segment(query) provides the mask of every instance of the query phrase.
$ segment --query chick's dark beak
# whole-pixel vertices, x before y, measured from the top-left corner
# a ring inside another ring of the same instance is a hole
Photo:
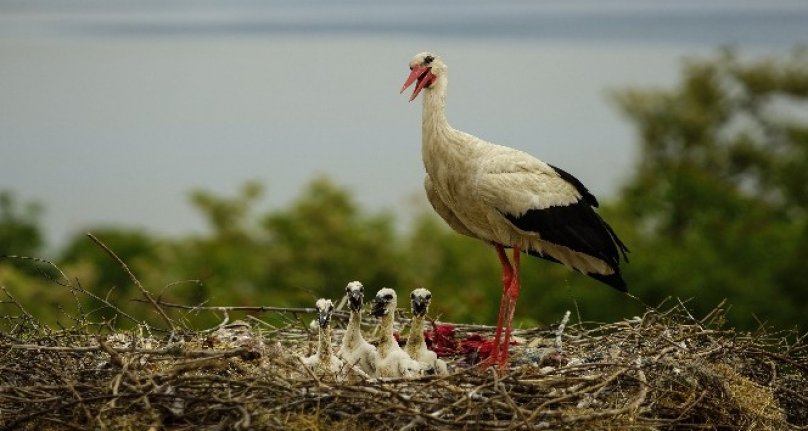
[[[348,293],[348,298],[349,306],[353,311],[357,311],[361,309],[363,305],[363,297],[362,292],[356,291],[352,291]]]
[[[424,298],[420,297],[412,298],[412,310],[413,314],[418,316],[422,316],[426,314],[428,305],[428,301]]]
[[[383,299],[375,298],[373,302],[373,306],[370,314],[374,317],[383,317],[387,313],[386,308],[386,303]]]
[[[318,323],[321,328],[324,328],[328,326],[330,320],[330,316],[328,314],[324,313],[319,313],[318,316]]]

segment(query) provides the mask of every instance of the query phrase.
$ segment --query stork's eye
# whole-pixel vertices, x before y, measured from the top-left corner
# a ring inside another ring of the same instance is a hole
[[[423,63],[426,64],[430,64],[433,60],[434,62],[434,57],[431,55],[429,55],[425,57]]]
[[[431,299],[431,293],[430,295],[426,295],[426,299]]]

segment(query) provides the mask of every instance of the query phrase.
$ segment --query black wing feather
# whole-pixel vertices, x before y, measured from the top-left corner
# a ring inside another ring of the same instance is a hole
[[[562,179],[571,184],[575,187],[578,192],[582,197],[584,201],[594,207],[598,207],[599,204],[596,198],[586,187],[583,183],[571,174],[555,166],[548,164]]]
[[[571,204],[555,206],[541,209],[530,209],[520,216],[502,213],[512,224],[521,230],[538,233],[543,240],[600,259],[612,268],[614,272],[609,275],[589,273],[587,275],[625,292],[627,283],[621,277],[619,265],[621,259],[628,261],[627,254],[629,250],[612,229],[593,208],[598,206],[597,200],[580,181],[570,174],[558,168],[551,166],[560,177],[575,187],[582,198]],[[528,250],[529,254],[551,261],[559,262],[551,256]]]
[[[621,257],[627,261],[627,255],[628,249],[616,235],[612,229],[594,210],[590,205],[580,200],[570,205],[549,207],[542,209],[531,209],[521,216],[517,216],[510,214],[503,214],[509,221],[521,230],[538,233],[543,240],[569,248],[574,251],[586,254],[600,259],[607,263],[614,268],[618,267]]]

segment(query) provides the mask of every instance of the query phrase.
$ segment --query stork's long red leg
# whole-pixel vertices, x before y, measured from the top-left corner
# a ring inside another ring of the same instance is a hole
[[[502,268],[503,289],[500,307],[500,311],[498,316],[497,329],[501,328],[503,320],[506,294],[513,279],[514,274],[512,266],[502,245],[497,244],[496,247],[497,252]]]
[[[493,350],[485,363],[490,364],[499,363],[501,351],[500,347],[502,338],[502,326],[506,312],[508,298],[507,293],[513,281],[514,275],[513,269],[503,246],[499,244],[495,244],[495,248],[502,267],[503,287],[497,323]]]
[[[499,349],[502,355],[499,361],[500,370],[507,366],[512,328],[512,321],[521,287],[519,274],[521,249],[518,247],[513,247],[513,274],[512,279],[505,294],[508,306],[504,318],[506,327],[504,337],[502,341],[502,345]]]

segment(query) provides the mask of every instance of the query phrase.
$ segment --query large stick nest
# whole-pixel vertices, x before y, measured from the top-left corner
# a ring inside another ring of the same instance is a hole
[[[648,310],[644,315],[611,324],[569,323],[569,312],[552,328],[515,329],[510,368],[499,371],[474,365],[482,352],[467,349],[492,336],[493,327],[455,324],[447,337],[441,347],[453,371],[450,375],[404,379],[336,381],[319,377],[303,367],[300,358],[314,351],[317,334],[301,317],[315,310],[268,307],[199,307],[165,303],[151,295],[112,251],[107,249],[126,271],[163,324],[160,328],[140,321],[107,300],[74,283],[51,262],[33,259],[55,268],[54,283],[70,290],[80,311],[69,328],[53,329],[41,323],[4,288],[0,321],[0,430],[98,430],[351,429],[367,430],[400,429],[808,429],[808,335],[762,330],[749,334],[723,328],[724,316],[721,305],[700,320],[692,316],[681,302]],[[217,311],[225,321],[212,329],[195,331],[170,315]],[[77,298],[87,296],[115,315],[112,320],[92,321]],[[346,318],[345,312],[336,312],[333,345],[341,339]],[[245,320],[229,323],[228,312],[251,311]],[[363,321],[364,333],[373,342],[376,322]],[[134,329],[119,331],[117,321],[128,321]],[[404,329],[408,320],[398,317],[396,327]]]
[[[296,356],[310,353],[317,337],[296,315],[307,310],[274,310],[287,318],[286,325],[270,325],[255,317],[205,331],[178,330],[172,334],[155,335],[146,325],[126,332],[100,331],[90,324],[59,330],[45,328],[25,312],[7,317],[0,338],[0,424],[2,430],[93,429],[355,429],[808,429],[808,357],[805,344],[790,334],[744,334],[719,328],[723,313],[718,309],[703,319],[694,319],[680,303],[663,311],[650,309],[641,317],[605,325],[570,324],[563,327],[514,331],[522,343],[512,349],[512,367],[501,372],[469,365],[473,355],[448,358],[454,372],[448,377],[342,382],[327,381],[305,371]],[[454,337],[460,341],[472,334],[491,336],[491,327],[455,325]],[[343,330],[334,331],[337,343]]]

